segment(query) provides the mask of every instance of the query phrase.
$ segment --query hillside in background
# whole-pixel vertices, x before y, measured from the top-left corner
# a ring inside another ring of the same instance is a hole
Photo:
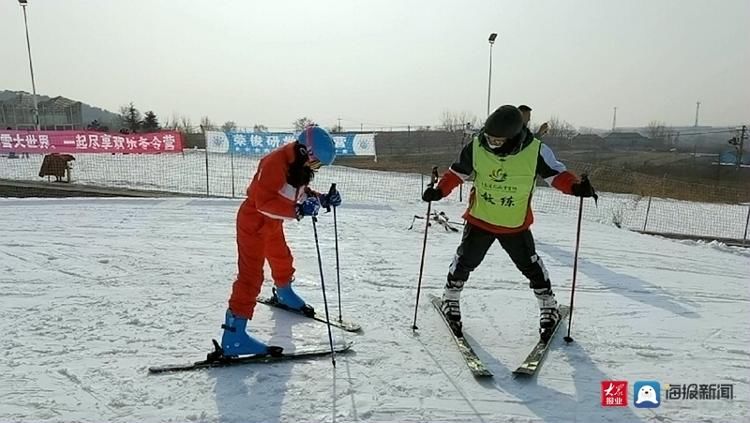
[[[119,114],[94,106],[88,104],[84,102],[81,102],[82,106],[82,119],[86,124],[96,119],[100,122],[115,122],[119,121]],[[9,100],[19,95],[31,95],[29,92],[23,91],[0,90],[0,102]],[[46,101],[55,98],[46,95],[38,94],[39,101]],[[71,99],[64,97],[62,97],[71,101],[78,101],[80,100]]]

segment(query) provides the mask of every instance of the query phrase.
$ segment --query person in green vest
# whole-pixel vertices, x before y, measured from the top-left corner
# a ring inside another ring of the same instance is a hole
[[[493,112],[487,119],[484,126],[462,150],[458,160],[449,167],[436,186],[427,188],[422,195],[423,201],[438,201],[451,193],[454,188],[473,176],[474,181],[465,218],[466,222],[461,242],[450,266],[443,296],[442,311],[455,328],[461,329],[460,294],[470,274],[482,261],[491,245],[497,240],[518,269],[529,281],[540,308],[540,336],[546,341],[560,318],[558,306],[546,268],[535,250],[534,239],[529,228],[533,222],[531,201],[537,175],[543,178],[548,184],[564,193],[582,197],[592,197],[596,193],[587,177],[580,178],[568,170],[555,157],[551,149],[534,136],[524,123],[521,111],[512,105],[504,105]]]

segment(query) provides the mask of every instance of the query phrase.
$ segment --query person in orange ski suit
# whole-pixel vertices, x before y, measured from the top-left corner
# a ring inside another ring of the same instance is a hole
[[[268,353],[268,346],[249,334],[248,321],[252,319],[257,298],[264,280],[263,264],[268,261],[275,287],[274,292],[277,301],[291,309],[312,312],[312,308],[293,290],[294,273],[293,258],[284,236],[283,220],[300,219],[305,216],[315,216],[321,207],[338,206],[341,202],[340,194],[335,190],[326,194],[317,193],[308,187],[314,176],[314,172],[322,166],[332,164],[335,158],[335,146],[329,132],[317,126],[308,126],[298,137],[296,141],[282,146],[263,157],[247,191],[247,197],[238,211],[236,225],[238,253],[238,274],[233,286],[226,313],[221,346],[226,356]]]

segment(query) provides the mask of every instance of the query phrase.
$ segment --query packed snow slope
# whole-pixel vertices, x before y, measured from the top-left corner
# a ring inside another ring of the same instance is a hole
[[[536,379],[515,381],[510,374],[535,343],[538,309],[527,283],[496,244],[467,284],[463,298],[464,326],[472,344],[496,377],[483,381],[474,380],[426,295],[440,292],[460,235],[430,228],[417,333],[411,331],[424,220],[407,230],[414,214],[424,214],[425,204],[417,202],[384,205],[347,203],[338,210],[343,317],[363,325],[362,335],[333,330],[337,340],[354,340],[353,352],[338,356],[335,370],[328,358],[150,376],[148,366],[200,360],[211,347],[211,338],[218,338],[236,266],[234,220],[239,200],[179,199],[0,199],[4,226],[0,241],[0,329],[4,338],[4,352],[0,357],[0,421],[154,422],[158,421],[287,422],[347,421],[610,422],[747,421],[750,400],[749,255],[740,249],[648,237],[584,219],[572,331],[575,342],[566,346],[559,332]],[[569,303],[575,236],[576,215],[538,213],[533,231],[560,301]],[[257,337],[290,348],[328,343],[325,325],[260,305],[250,326]],[[636,409],[632,403],[632,384],[639,379],[676,384],[734,384],[734,400],[673,400],[655,409]],[[311,220],[287,223],[286,235],[296,259],[298,290],[323,313],[322,295]],[[332,213],[320,216],[318,228],[331,315],[338,316]],[[601,381],[629,380],[628,407],[602,408]],[[437,203],[433,206],[460,222],[461,204]]]

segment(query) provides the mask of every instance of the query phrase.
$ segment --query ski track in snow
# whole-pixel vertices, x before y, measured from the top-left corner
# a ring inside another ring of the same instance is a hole
[[[425,295],[440,292],[460,236],[435,225],[430,229],[417,332],[411,330],[424,225],[406,230],[415,214],[424,214],[424,204],[406,203],[401,207],[346,204],[339,211],[343,318],[363,324],[364,334],[352,334],[333,329],[336,339],[356,341],[352,352],[338,355],[335,371],[328,358],[148,376],[148,366],[200,360],[221,334],[220,326],[236,268],[234,220],[239,201],[190,199],[97,199],[25,200],[2,203],[5,228],[0,243],[0,325],[7,347],[0,361],[0,421],[180,421],[205,422],[277,421],[620,422],[735,421],[747,418],[750,393],[750,339],[745,318],[750,310],[747,274],[750,256],[724,246],[649,237],[593,222],[584,222],[572,335],[577,341],[567,346],[558,333],[537,379],[516,381],[510,375],[535,342],[538,310],[528,284],[497,245],[468,281],[462,300],[465,330],[477,354],[486,362],[496,378],[478,382],[471,375]],[[559,301],[569,303],[576,217],[539,214],[533,228],[539,253],[549,270]],[[734,383],[734,401],[673,401],[653,410],[632,408],[632,382],[653,379],[666,383]],[[287,347],[327,343],[326,326],[259,304],[251,328],[259,338]],[[299,289],[322,313],[323,307],[311,222],[307,219],[286,224],[286,234],[295,257]],[[320,216],[319,233],[331,316],[337,316],[332,214]],[[629,380],[631,406],[610,410],[600,406],[600,381]],[[433,206],[458,222],[463,207],[452,202]]]

